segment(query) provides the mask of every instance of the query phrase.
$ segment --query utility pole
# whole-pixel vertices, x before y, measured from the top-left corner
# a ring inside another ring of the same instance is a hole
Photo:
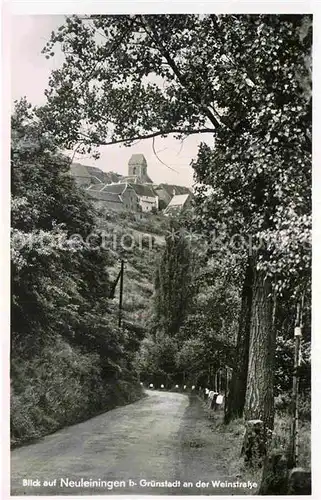
[[[121,327],[122,323],[122,309],[123,291],[123,284],[124,266],[124,261],[122,258],[121,262],[120,279],[120,284],[119,303],[119,317],[118,324],[119,328]]]
[[[302,295],[301,303],[299,300],[297,306],[296,318],[294,332],[295,343],[294,360],[293,387],[292,385],[292,419],[291,438],[290,461],[290,465],[293,467],[297,466],[298,460],[299,445],[298,442],[299,405],[299,368],[301,364],[301,348],[302,328],[303,324],[302,320],[304,301],[304,295]]]
[[[121,263],[121,268],[119,273],[116,279],[111,288],[109,296],[110,300],[115,298],[115,292],[119,279],[120,281],[120,286],[119,301],[118,322],[118,326],[121,327],[122,321],[122,310],[123,290],[123,284],[124,266],[124,262],[125,262],[122,258]]]

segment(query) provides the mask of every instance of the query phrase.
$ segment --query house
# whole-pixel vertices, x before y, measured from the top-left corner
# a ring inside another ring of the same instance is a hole
[[[184,186],[172,185],[163,183],[154,187],[155,191],[157,194],[159,198],[159,209],[165,209],[168,205],[173,197],[173,196],[178,195],[182,195],[191,194],[191,190],[188,188]]]
[[[90,186],[86,189],[88,195],[96,200],[99,200],[105,203],[100,203],[99,206],[105,205],[103,206],[119,210],[130,210],[135,212],[139,210],[139,201],[134,189],[133,190],[132,186],[126,183],[117,183],[113,184],[103,184],[98,186],[94,184]],[[94,204],[97,206],[97,203]]]
[[[153,208],[156,210],[158,209],[158,197],[151,186],[142,184],[118,183],[112,184],[93,184],[86,188],[86,191],[89,196],[95,200],[95,205],[101,206],[103,203],[97,204],[96,199],[102,202],[106,202],[104,206],[119,210],[129,210],[135,212],[152,212]]]
[[[191,190],[187,187],[167,184],[154,185],[147,172],[147,162],[143,154],[133,154],[129,160],[128,165],[128,176],[123,176],[113,172],[104,172],[100,168],[73,163],[70,168],[70,174],[74,179],[77,185],[86,191],[98,208],[103,206],[118,210],[129,210],[133,212],[141,212],[148,213],[169,208],[167,214],[173,213],[187,207],[192,196]]]
[[[134,183],[130,185],[134,190],[137,196],[138,200],[139,207],[139,211],[146,212],[152,212],[153,209],[158,211],[159,205],[158,200],[158,196],[151,185],[145,184],[140,184]]]
[[[122,199],[120,195],[116,193],[111,193],[103,190],[96,184],[94,184],[85,189],[87,193],[90,197],[95,207],[99,209],[107,207],[119,211],[124,210],[124,204]]]
[[[190,192],[189,194],[175,195],[173,197],[164,211],[164,215],[168,215],[173,216],[177,215],[183,211],[188,209],[191,208],[192,204],[192,195]]]

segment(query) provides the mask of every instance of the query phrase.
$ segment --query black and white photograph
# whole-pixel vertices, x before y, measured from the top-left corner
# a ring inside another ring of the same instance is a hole
[[[172,12],[83,13],[11,14],[10,19],[10,176],[11,250],[10,393],[10,496],[154,496],[311,495],[311,384],[312,152],[312,59],[314,16],[311,12],[217,12],[213,9]]]

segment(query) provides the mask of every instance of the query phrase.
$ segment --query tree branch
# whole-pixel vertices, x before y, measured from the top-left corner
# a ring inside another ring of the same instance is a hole
[[[192,135],[206,133],[215,133],[216,129],[212,128],[205,128],[201,129],[191,130],[176,129],[172,129],[161,131],[159,131],[144,135],[139,135],[128,138],[118,139],[112,140],[107,142],[102,140],[96,141],[89,135],[79,131],[79,135],[85,138],[90,140],[97,146],[105,146],[122,143],[131,142],[138,140],[148,139],[153,138],[159,136],[166,136],[172,134],[183,134]]]
[[[70,164],[71,166],[73,162],[76,154],[79,148],[83,143],[84,142],[79,142],[76,146],[74,150],[71,158],[70,159]]]
[[[184,76],[180,72],[176,64],[176,63],[167,50],[163,45],[160,40],[157,33],[154,28],[150,25],[143,15],[139,17],[141,17],[143,27],[148,36],[152,38],[158,49],[167,62],[183,88],[187,88],[189,90],[186,84],[186,80]],[[202,108],[204,113],[214,126],[222,127],[222,126],[206,105],[202,105],[199,99],[196,103]],[[148,30],[149,27],[152,33],[151,34]]]

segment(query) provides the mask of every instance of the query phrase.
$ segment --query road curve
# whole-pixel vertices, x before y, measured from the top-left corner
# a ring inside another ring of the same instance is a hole
[[[11,454],[11,495],[34,495],[151,494],[155,495],[218,494],[230,494],[228,490],[214,490],[208,485],[203,491],[202,484],[196,485],[197,481],[203,480],[222,479],[223,469],[218,471],[211,456],[212,442],[208,447],[206,441],[207,431],[200,434],[198,427],[200,404],[191,408],[189,397],[183,394],[155,391],[146,391],[146,397],[130,405],[118,408],[78,424],[68,427],[42,439],[36,443],[13,450]],[[188,487],[184,488],[184,481],[192,482]],[[239,489],[235,494],[244,494]]]

